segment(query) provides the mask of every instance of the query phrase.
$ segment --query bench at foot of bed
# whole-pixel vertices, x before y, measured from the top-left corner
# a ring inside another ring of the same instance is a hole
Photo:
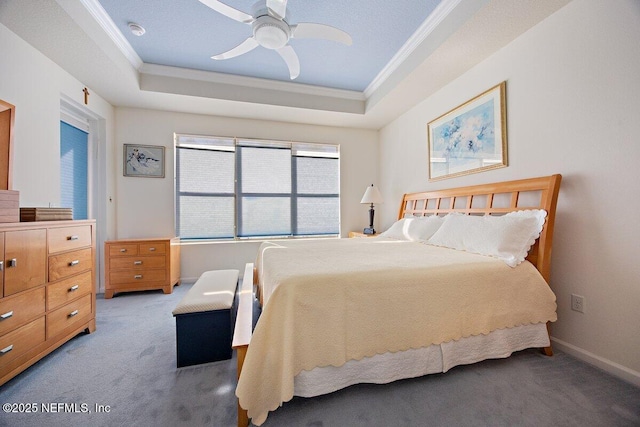
[[[235,296],[239,274],[239,270],[217,270],[203,273],[173,311],[176,321],[177,368],[228,359],[232,358],[232,334],[235,317]]]

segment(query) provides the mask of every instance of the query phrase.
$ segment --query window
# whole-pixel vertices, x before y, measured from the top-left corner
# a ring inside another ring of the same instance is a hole
[[[62,121],[60,123],[60,158],[61,174],[60,178],[61,184],[61,207],[72,207],[73,219],[88,219],[88,134],[87,132]]]
[[[339,216],[339,149],[337,145],[180,135],[176,135],[176,233],[183,239],[218,239],[338,235],[340,227]]]

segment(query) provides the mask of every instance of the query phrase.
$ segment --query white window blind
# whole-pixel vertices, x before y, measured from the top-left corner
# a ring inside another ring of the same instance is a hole
[[[339,209],[339,147],[335,145],[181,135],[176,135],[176,233],[183,239],[214,239],[280,237],[326,235],[338,235],[340,226]]]

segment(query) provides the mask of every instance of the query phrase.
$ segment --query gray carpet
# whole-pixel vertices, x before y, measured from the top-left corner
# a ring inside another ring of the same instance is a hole
[[[110,300],[97,299],[97,331],[89,335],[80,335],[0,388],[0,403],[36,403],[39,413],[0,413],[0,426],[234,426],[236,422],[235,379],[235,359],[176,370],[175,341],[175,325],[171,311],[190,286],[183,283],[171,296],[156,292],[121,294]],[[539,426],[640,426],[640,389],[560,352],[550,359],[533,350],[526,350],[503,360],[492,360],[469,366],[457,367],[445,374],[400,381],[385,385],[357,385],[335,393],[310,399],[296,398],[270,415],[264,426]],[[55,403],[68,404],[68,408],[79,412],[63,412],[42,414],[40,408]],[[96,405],[101,405],[109,411],[97,412]]]

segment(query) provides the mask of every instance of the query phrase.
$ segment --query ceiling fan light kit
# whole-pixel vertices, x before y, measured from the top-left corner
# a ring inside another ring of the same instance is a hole
[[[269,16],[262,16],[253,21],[253,31],[254,37],[258,44],[268,49],[278,49],[284,47],[288,42],[291,36],[291,31],[289,26],[283,21],[278,20]]]
[[[287,15],[287,0],[260,0],[252,6],[252,16],[229,6],[217,0],[198,0],[203,4],[224,15],[239,22],[252,26],[253,35],[232,49],[223,53],[211,57],[216,60],[223,60],[232,58],[248,52],[259,46],[276,51],[287,65],[291,79],[295,79],[300,74],[300,67],[297,55],[289,43],[290,38],[314,38],[334,41],[350,46],[352,42],[350,35],[342,30],[328,25],[315,23],[300,23],[296,25],[290,25],[285,19]]]

